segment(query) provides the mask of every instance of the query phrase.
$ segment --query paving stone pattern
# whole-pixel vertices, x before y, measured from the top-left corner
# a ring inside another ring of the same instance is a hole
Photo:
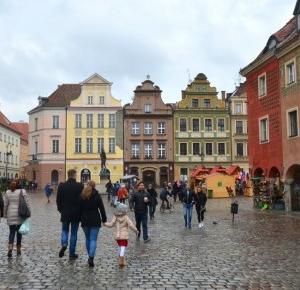
[[[183,226],[182,208],[179,203],[175,205],[175,212],[161,214],[157,211],[155,221],[149,222],[151,241],[145,245],[142,241],[136,241],[135,235],[131,234],[127,257],[128,266],[122,271],[117,265],[116,244],[113,238],[113,230],[103,228],[99,237],[94,269],[88,269],[83,233],[80,228],[77,252],[80,258],[76,261],[69,261],[67,257],[60,259],[58,257],[60,234],[60,221],[54,202],[46,204],[44,196],[36,193],[31,195],[33,213],[31,234],[24,237],[22,257],[17,258],[15,252],[11,261],[6,258],[8,230],[5,219],[0,222],[0,289],[141,289],[300,289],[300,217],[270,212],[263,213],[252,208],[251,199],[241,199],[239,213],[232,226],[229,210],[230,200],[208,200],[205,229],[197,228],[196,211],[193,212],[193,229],[185,230]],[[108,217],[111,218],[113,209],[105,202]]]

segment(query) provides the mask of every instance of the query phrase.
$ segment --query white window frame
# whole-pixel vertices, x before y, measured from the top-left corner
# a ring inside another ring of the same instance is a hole
[[[81,128],[82,126],[82,114],[75,114],[75,128]]]
[[[218,156],[225,156],[226,154],[226,142],[218,142],[217,145]],[[219,149],[219,144],[224,144],[224,154],[220,154]]]
[[[149,142],[148,144],[148,142],[144,144],[144,154],[145,158],[153,158],[153,144]]]
[[[93,103],[93,96],[88,96],[87,99],[87,104],[89,105],[93,105],[94,101]]]
[[[269,115],[265,115],[265,116],[259,118],[258,122],[259,128],[259,144],[265,144],[270,142],[269,125]],[[261,128],[261,121],[265,119],[267,119],[267,126],[266,130],[267,140],[262,140],[262,137],[261,133],[262,135]]]
[[[266,96],[267,94],[267,76],[266,72],[263,73],[258,76],[258,97],[261,98]],[[261,91],[260,79],[264,77],[265,79],[265,90],[266,91],[262,92]]]
[[[145,122],[144,125],[144,135],[152,135],[153,133],[153,123],[151,122]]]
[[[203,102],[205,110],[206,109],[210,109],[212,104],[211,103],[211,99],[204,99]],[[210,101],[208,103],[204,102],[206,101]]]
[[[180,179],[183,181],[188,181],[188,178],[189,172],[188,168],[180,168]],[[182,171],[183,169],[187,171],[185,172],[188,174],[184,175],[182,173]]]
[[[225,132],[226,130],[226,119],[224,118],[217,118],[217,131],[220,132]],[[219,120],[223,120],[224,122],[224,124],[223,131],[219,130]]]
[[[164,143],[158,143],[158,158],[161,159],[165,159],[166,157],[166,144]]]
[[[139,122],[133,121],[135,122],[131,122],[131,134],[134,135],[139,135],[140,133],[140,122]]]
[[[116,114],[114,113],[110,113],[109,116],[109,128],[116,128]]]
[[[104,138],[102,137],[98,137],[97,140],[97,149],[98,153],[101,153],[102,151],[103,148],[104,150]]]
[[[179,156],[188,156],[189,154],[188,146],[188,142],[180,142],[179,145]],[[180,149],[181,145],[182,144],[186,144],[186,154],[185,155],[181,155],[181,147]]]
[[[110,154],[114,154],[115,152],[116,142],[115,138],[109,138],[109,152]]]
[[[235,134],[244,134],[245,130],[244,129],[244,124],[243,120],[235,120]],[[237,132],[237,122],[242,122],[242,132],[241,133]]]
[[[152,104],[145,104],[144,107],[144,112],[147,113],[152,113]]]
[[[201,122],[199,118],[192,118],[192,131],[195,132],[200,132],[201,130]],[[194,130],[194,120],[198,120],[198,130]]]
[[[75,138],[74,142],[75,146],[75,153],[81,153],[82,151],[82,138]]]
[[[297,73],[296,58],[294,58],[285,63],[285,86],[287,87],[292,85],[296,83],[297,81]],[[288,68],[292,63],[294,66],[294,73],[293,71],[294,75],[293,74],[294,78],[294,79],[291,83],[289,80]]]
[[[166,129],[165,124],[165,122],[163,122],[161,121],[157,123],[157,134],[160,135],[164,135],[165,133],[165,127]]]
[[[241,157],[246,156],[245,153],[244,142],[237,142],[234,144],[236,144],[235,148],[236,154],[237,157]],[[243,154],[242,155],[238,155],[238,144],[242,144]]]
[[[89,129],[93,128],[93,114],[89,114],[91,113],[87,114],[86,115],[86,128],[90,128]]]
[[[234,111],[236,115],[240,115],[243,114],[243,103],[241,102],[235,102],[234,105]],[[238,104],[240,107],[240,111],[237,110]]]
[[[199,142],[192,142],[192,155],[195,156],[200,156],[201,154],[201,143]],[[198,144],[199,146],[199,153],[197,154],[195,154],[194,149],[194,144]]]
[[[53,115],[52,118],[52,128],[55,129],[59,129],[59,115]]]
[[[188,130],[188,125],[187,118],[179,118],[179,132],[187,132]],[[180,122],[181,120],[185,120],[185,126],[186,130],[182,131],[181,130]]]
[[[134,158],[139,158],[140,156],[140,144],[138,143],[131,143],[131,157]]]
[[[103,96],[99,96],[99,104],[101,105],[105,104],[105,97]]]
[[[213,132],[213,118],[205,118],[204,121],[204,131],[207,132]],[[211,120],[211,130],[206,130],[206,120]]]
[[[207,156],[213,156],[214,154],[214,143],[212,142],[205,142],[204,145],[205,145],[204,149],[205,147],[204,151],[204,155]],[[207,144],[212,144],[212,154],[207,154],[206,145]]]
[[[53,139],[52,142],[52,153],[59,153],[59,140],[55,139]]]
[[[105,116],[104,118],[104,113],[98,113],[97,116],[97,122],[98,128],[104,128],[104,122]]]
[[[287,110],[286,111],[287,127],[287,138],[290,139],[296,138],[299,137],[299,112],[298,107],[293,107],[295,108],[291,108]],[[289,113],[294,112],[292,111],[296,111],[297,113],[297,135],[295,136],[291,136],[291,132],[290,119]]]
[[[93,153],[93,138],[89,137],[87,138],[86,139],[86,153]]]

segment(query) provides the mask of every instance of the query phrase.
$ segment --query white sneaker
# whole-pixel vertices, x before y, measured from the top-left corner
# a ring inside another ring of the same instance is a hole
[[[204,223],[202,221],[201,226],[202,227],[204,227]]]
[[[202,224],[200,222],[198,226],[200,229],[202,226]]]

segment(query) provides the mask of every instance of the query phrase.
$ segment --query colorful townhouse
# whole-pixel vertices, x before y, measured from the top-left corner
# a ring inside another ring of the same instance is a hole
[[[98,74],[94,74],[83,82],[77,85],[80,92],[77,97],[71,100],[66,109],[66,172],[70,169],[76,169],[78,181],[86,182],[93,179],[96,183],[100,183],[100,176],[101,166],[100,155],[103,150],[106,157],[106,168],[108,171],[110,179],[114,182],[118,181],[123,175],[123,121],[121,101],[114,98],[111,92],[112,83],[108,81]]]
[[[164,182],[174,181],[173,144],[173,110],[172,105],[164,103],[161,97],[161,89],[153,83],[149,78],[142,83],[142,85],[137,86],[134,92],[134,97],[132,103],[124,105],[124,174],[135,174],[141,180],[148,184],[150,183],[155,186],[162,186]]]
[[[218,93],[215,87],[211,86],[207,78],[203,73],[199,73],[195,78],[182,93],[182,100],[175,105],[174,114],[174,169],[175,180],[180,180],[189,181],[192,170],[197,166],[201,165],[211,169],[217,165],[227,167],[232,164],[231,155],[231,127],[230,122],[229,109],[225,101],[225,92],[222,92],[222,99],[218,99]]]
[[[236,90],[232,93],[227,94],[226,103],[227,101],[229,106],[230,112],[231,134],[232,164],[237,165],[246,172],[249,173],[248,147],[248,125],[247,104],[246,83],[242,83],[236,87]]]

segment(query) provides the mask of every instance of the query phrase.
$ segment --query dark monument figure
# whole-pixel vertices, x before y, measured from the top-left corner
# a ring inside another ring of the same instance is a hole
[[[106,154],[103,148],[102,149],[100,155],[101,163],[100,180],[105,180],[110,179],[110,172],[106,167]]]

